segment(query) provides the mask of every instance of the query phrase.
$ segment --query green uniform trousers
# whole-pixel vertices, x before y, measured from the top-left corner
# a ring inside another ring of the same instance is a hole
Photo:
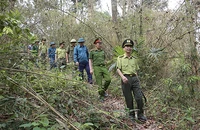
[[[59,68],[60,70],[62,65],[63,67],[65,64],[64,70],[66,67],[66,58],[59,58],[57,61],[58,70]]]
[[[126,75],[124,76],[128,79],[128,83],[124,83],[122,80],[122,86],[123,96],[124,94],[126,104],[128,109],[130,110],[129,115],[131,116],[135,116],[135,114],[133,110],[134,109],[133,100],[133,95],[134,93],[134,97],[136,101],[138,109],[139,109],[138,113],[138,117],[139,116],[143,115],[144,111],[143,110],[144,103],[143,105],[143,99],[142,99],[143,97],[140,86],[140,82],[137,76],[136,75],[132,76]]]
[[[98,92],[100,96],[104,96],[105,94],[106,89],[107,91],[109,84],[110,86],[111,80],[110,75],[106,67],[104,66],[96,66],[92,67],[94,68],[94,73],[97,85],[99,86],[98,88]],[[105,83],[104,81],[104,85],[102,85],[102,81],[104,77]]]

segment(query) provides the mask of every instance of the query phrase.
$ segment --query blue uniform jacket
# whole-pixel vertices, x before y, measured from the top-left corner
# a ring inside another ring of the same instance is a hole
[[[56,48],[54,48],[50,47],[48,50],[48,54],[49,58],[51,58],[55,59],[55,54]]]
[[[89,53],[87,47],[83,45],[84,46],[77,45],[74,49],[74,62],[85,63],[87,63],[89,59]]]

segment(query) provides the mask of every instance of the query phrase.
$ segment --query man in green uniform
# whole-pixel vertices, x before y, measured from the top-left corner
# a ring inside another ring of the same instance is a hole
[[[67,48],[67,63],[73,62],[73,55],[74,49],[76,42],[75,38],[74,40],[73,38],[70,42],[70,44]]]
[[[133,122],[134,120],[135,122],[135,112],[132,110],[134,109],[133,104],[133,97],[132,93],[133,93],[137,104],[138,110],[139,108],[138,115],[138,120],[142,121],[146,121],[148,119],[144,116],[143,103],[143,98],[142,100],[143,95],[140,86],[140,82],[137,76],[137,72],[139,69],[137,58],[131,55],[134,44],[134,43],[131,39],[127,39],[123,42],[122,47],[125,52],[124,55],[119,56],[117,59],[117,71],[121,78],[121,82],[123,94],[125,98],[125,100],[127,107],[129,110],[129,115]]]
[[[110,75],[106,67],[105,66],[105,53],[102,49],[102,41],[100,39],[96,39],[94,42],[95,46],[95,49],[91,50],[90,54],[89,55],[89,61],[90,73],[93,74],[93,70],[94,68],[94,73],[96,80],[97,85],[99,86],[98,91],[98,92],[100,96],[100,100],[102,100],[103,101],[105,96],[107,96],[105,91],[107,90],[109,85],[110,85],[111,80]],[[102,85],[102,80],[104,77],[105,81],[104,85]]]
[[[75,45],[76,47],[76,42],[78,42],[74,39],[73,38],[70,42],[70,45],[68,45],[67,50],[67,56],[66,54],[68,68],[71,68],[72,70],[72,77],[75,77],[76,70],[78,70],[78,68],[76,64],[75,66],[74,59],[74,54],[73,56]]]
[[[56,54],[55,58],[57,58],[55,60],[57,63],[59,69],[61,69],[61,66],[65,66],[63,67],[66,68],[66,62],[67,62],[66,58],[66,54],[67,54],[66,50],[64,46],[65,46],[65,42],[61,42],[60,45],[60,47],[56,49],[55,55]]]

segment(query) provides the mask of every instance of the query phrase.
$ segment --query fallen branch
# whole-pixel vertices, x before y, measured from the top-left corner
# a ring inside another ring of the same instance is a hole
[[[36,95],[29,91],[26,87],[22,86],[21,86],[15,81],[11,78],[9,77],[7,77],[11,83],[16,84],[14,85],[18,86],[31,95],[41,102],[45,105],[47,106],[56,114],[68,124],[73,128],[76,130],[78,130],[78,128],[77,128],[66,118],[59,112],[55,109],[47,102],[39,95],[35,92],[37,95]]]

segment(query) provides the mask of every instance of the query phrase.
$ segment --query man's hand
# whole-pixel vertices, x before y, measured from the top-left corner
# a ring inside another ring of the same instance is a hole
[[[128,79],[124,76],[123,75],[122,80],[124,83],[128,83]]]
[[[91,68],[90,70],[90,74],[92,75],[93,74],[93,70]]]
[[[79,62],[74,63],[78,66],[79,64]]]

